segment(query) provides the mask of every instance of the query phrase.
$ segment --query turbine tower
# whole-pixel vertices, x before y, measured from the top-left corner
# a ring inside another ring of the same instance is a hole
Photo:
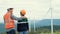
[[[52,4],[52,0],[50,0],[50,4],[51,16],[51,34],[53,34],[53,9]]]

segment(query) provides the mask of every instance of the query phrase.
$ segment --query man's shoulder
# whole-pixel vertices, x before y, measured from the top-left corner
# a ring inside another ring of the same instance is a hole
[[[11,14],[10,13],[6,13],[6,15],[5,13],[3,17],[7,17]]]
[[[3,17],[6,17],[7,13],[3,15],[5,16]]]

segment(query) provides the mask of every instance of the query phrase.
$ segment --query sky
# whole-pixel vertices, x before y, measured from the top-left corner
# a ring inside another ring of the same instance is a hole
[[[37,19],[41,20],[42,19],[51,19],[51,10],[49,9],[50,7],[50,0],[0,0],[0,21],[3,21],[3,17],[5,13],[6,14],[8,8],[14,8],[14,10],[13,14],[18,17],[20,17],[20,13],[19,12],[23,9],[25,9],[27,13],[26,15],[28,18],[29,19],[33,19],[33,20]],[[53,19],[60,19],[60,0],[52,0],[51,2],[52,12],[53,14],[52,15]]]

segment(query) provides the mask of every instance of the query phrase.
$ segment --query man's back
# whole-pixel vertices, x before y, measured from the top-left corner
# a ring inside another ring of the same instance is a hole
[[[11,19],[10,15],[11,15],[8,11],[4,16],[5,28],[7,29],[14,28],[14,21],[15,20]]]

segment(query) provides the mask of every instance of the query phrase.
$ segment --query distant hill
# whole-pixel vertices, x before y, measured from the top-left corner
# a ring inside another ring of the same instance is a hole
[[[53,28],[54,31],[60,31],[60,25],[54,25]]]
[[[51,25],[51,19],[43,19],[45,20],[31,20],[30,23],[33,28],[34,24],[34,21],[35,21],[35,25],[36,27],[47,26]],[[60,19],[53,19],[53,24],[56,25],[60,25]]]

